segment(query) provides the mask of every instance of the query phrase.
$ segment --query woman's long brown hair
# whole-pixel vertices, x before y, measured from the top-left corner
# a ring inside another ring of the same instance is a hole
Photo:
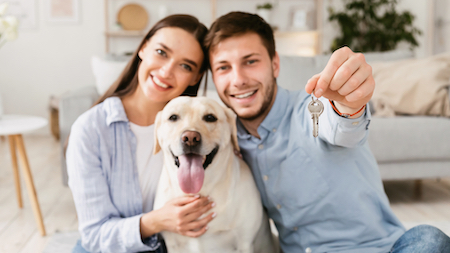
[[[115,96],[122,98],[133,93],[138,88],[138,69],[142,61],[139,57],[138,53],[151,37],[161,28],[172,27],[180,28],[192,34],[198,41],[203,52],[203,62],[198,73],[204,74],[208,66],[208,53],[203,42],[208,30],[205,25],[199,22],[197,18],[187,15],[177,14],[179,15],[172,15],[165,18],[156,23],[150,30],[143,39],[119,77],[110,87],[93,105],[94,106],[102,102],[107,98]],[[197,84],[193,86],[188,86],[186,90],[180,96],[197,96],[198,90],[202,79],[201,77]],[[67,149],[69,136],[67,137],[64,147],[64,156]],[[206,94],[206,89],[207,85],[206,78],[205,79],[204,91]]]
[[[187,15],[177,14],[179,15],[172,15],[165,18],[156,23],[143,39],[137,49],[133,54],[130,60],[119,77],[110,87],[94,104],[94,106],[102,102],[108,97],[117,96],[122,98],[134,92],[138,86],[138,69],[142,60],[139,58],[138,53],[147,42],[159,29],[167,27],[175,27],[180,28],[192,34],[198,41],[202,49],[204,57],[199,73],[204,73],[208,65],[208,55],[203,42],[208,30],[205,25],[199,22],[197,18]],[[182,94],[182,96],[196,96],[202,79],[200,79],[196,85],[188,87]],[[206,89],[206,80],[205,82],[205,91]]]

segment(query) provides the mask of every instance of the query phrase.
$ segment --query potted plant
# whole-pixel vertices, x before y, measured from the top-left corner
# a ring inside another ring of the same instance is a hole
[[[5,16],[6,11],[8,7],[8,3],[6,2],[1,4],[0,5],[0,48],[8,41],[13,40],[17,38],[17,33],[18,21],[16,17],[12,16]]]
[[[345,9],[341,12],[335,12],[330,6],[329,11],[329,21],[333,21],[337,22],[340,28],[341,35],[334,39],[331,46],[331,50],[333,51],[345,45],[350,47],[355,51],[364,52],[385,51],[394,50],[400,42],[405,42],[409,44],[411,50],[419,45],[415,36],[422,34],[420,30],[413,26],[414,15],[408,11],[399,13],[395,8],[398,0],[346,0]]]
[[[268,23],[270,24],[271,20],[271,12],[273,8],[273,5],[269,2],[267,2],[263,4],[258,4],[256,8],[257,10],[257,14],[261,17]]]
[[[17,37],[17,33],[18,21],[16,17],[12,16],[5,16],[6,11],[8,7],[8,3],[7,2],[0,4],[0,49],[7,41],[16,39]],[[3,113],[3,104],[1,94],[0,92],[0,120]]]

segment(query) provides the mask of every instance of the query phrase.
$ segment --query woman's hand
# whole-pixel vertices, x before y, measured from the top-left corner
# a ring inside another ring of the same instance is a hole
[[[172,200],[168,202],[161,208],[145,214],[141,218],[141,234],[142,238],[146,238],[156,233],[163,231],[168,231],[191,237],[197,237],[203,235],[208,228],[207,225],[216,215],[214,212],[200,219],[201,216],[215,206],[215,203],[210,201],[208,197],[192,196],[184,196]]]

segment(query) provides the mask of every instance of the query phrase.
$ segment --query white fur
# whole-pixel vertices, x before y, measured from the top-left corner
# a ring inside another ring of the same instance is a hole
[[[165,231],[161,233],[163,234],[169,253],[201,253],[222,252],[271,253],[278,252],[274,239],[270,231],[267,215],[264,213],[260,197],[249,168],[244,161],[235,155],[233,149],[238,149],[236,133],[235,116],[229,109],[221,106],[214,100],[202,97],[195,98],[181,97],[173,100],[167,104],[163,111],[159,113],[155,122],[155,131],[156,139],[155,153],[160,149],[164,152],[164,164],[157,191],[154,205],[154,209],[158,209],[171,199],[185,195],[178,185],[177,170],[172,153],[177,156],[181,154],[180,141],[181,135],[185,130],[198,131],[202,136],[202,155],[209,154],[215,146],[219,144],[219,150],[211,164],[206,168],[204,182],[199,194],[206,196],[210,196],[217,205],[209,212],[216,212],[217,216],[209,223],[207,232],[198,238],[193,238]],[[201,119],[206,114],[213,114],[219,119],[214,123],[208,123]],[[168,120],[173,113],[179,115],[180,119],[174,123]]]

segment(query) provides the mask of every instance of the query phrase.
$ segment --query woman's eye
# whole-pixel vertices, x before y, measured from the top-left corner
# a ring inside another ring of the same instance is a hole
[[[157,49],[156,51],[159,55],[166,56],[167,56],[166,52],[160,49]]]
[[[182,67],[187,70],[189,71],[193,71],[192,70],[191,66],[190,66],[186,64],[182,64]]]
[[[213,122],[217,121],[217,118],[212,114],[208,114],[204,116],[203,119],[204,121],[209,122]]]
[[[176,121],[179,119],[179,116],[175,114],[174,114],[169,117],[169,121],[175,122]]]

